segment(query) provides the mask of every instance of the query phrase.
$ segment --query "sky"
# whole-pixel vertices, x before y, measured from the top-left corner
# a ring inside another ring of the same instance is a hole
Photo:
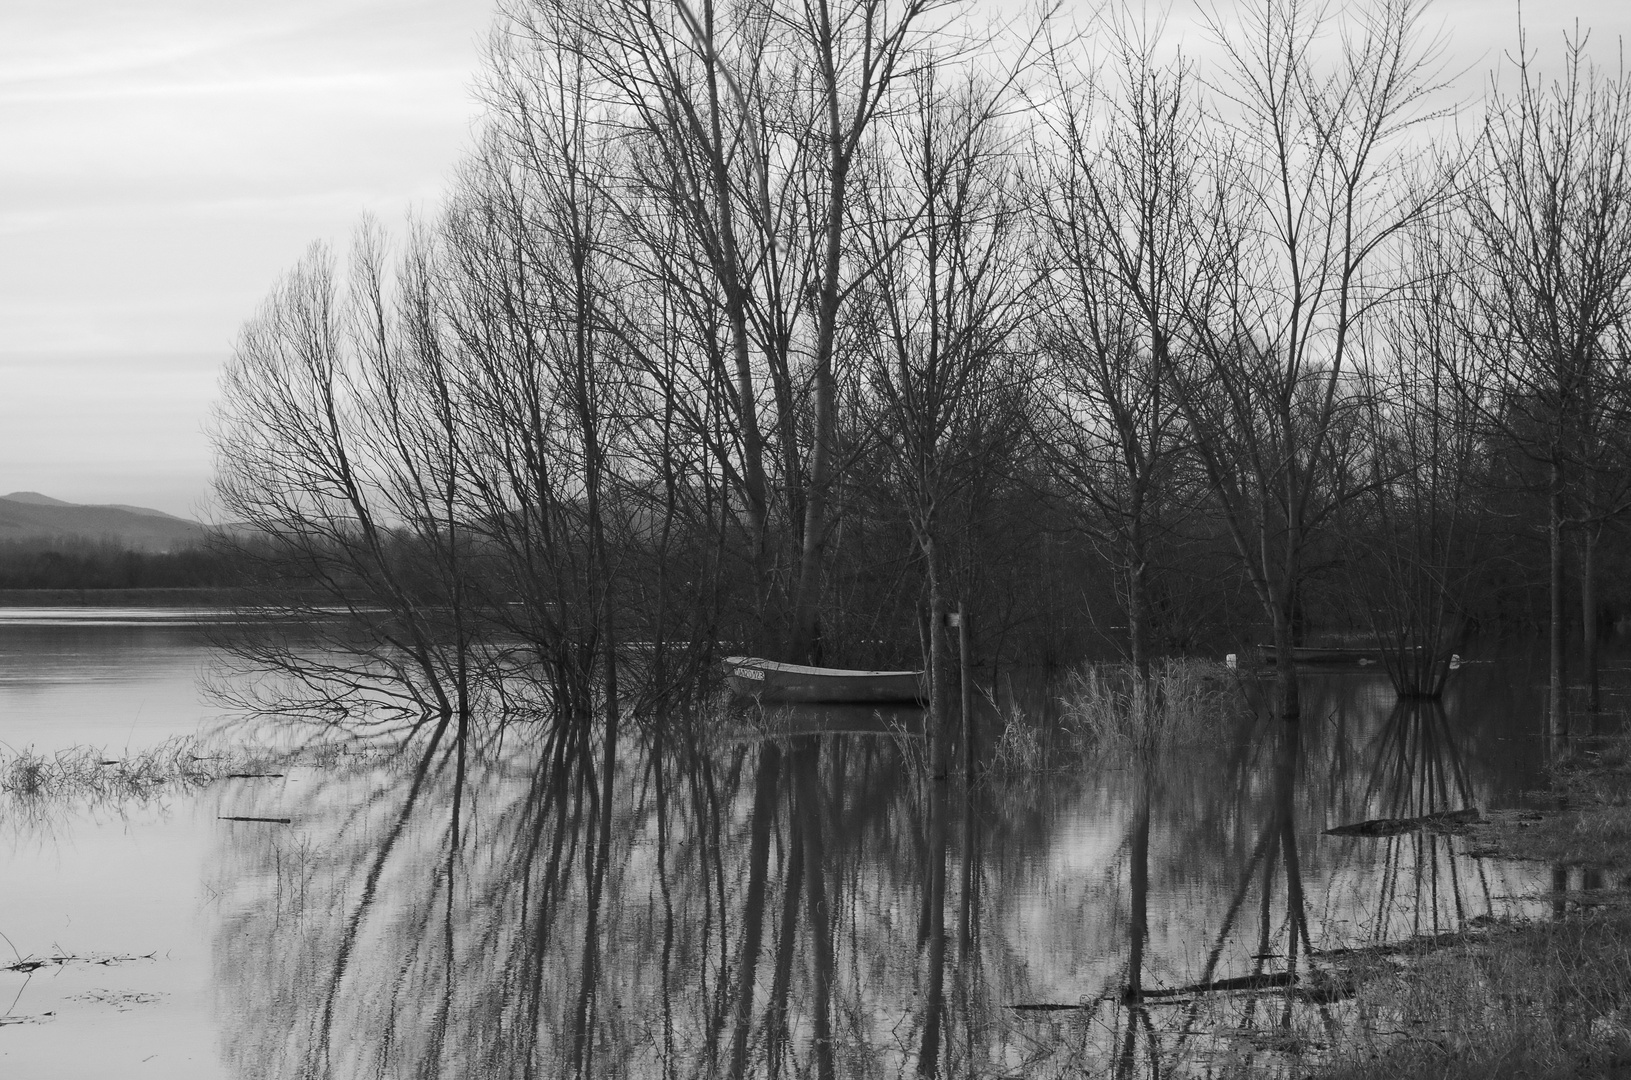
[[[0,3],[0,493],[31,489],[72,502],[127,502],[194,517],[207,513],[210,454],[203,430],[221,367],[237,331],[278,276],[316,239],[343,240],[364,211],[391,222],[434,206],[452,166],[470,143],[477,110],[472,90],[493,6],[486,0],[6,0]]]
[[[73,502],[136,504],[203,519],[211,516],[206,425],[220,370],[237,332],[281,273],[316,239],[342,243],[365,211],[390,224],[413,212],[432,214],[452,169],[471,142],[479,111],[473,91],[493,4],[486,0],[0,0],[0,494],[28,489]],[[1474,112],[1488,66],[1516,45],[1516,0],[1437,0],[1427,21],[1444,26],[1446,71],[1463,73],[1455,92]],[[1576,19],[1593,29],[1593,54],[1612,65],[1618,39],[1631,42],[1631,1],[1555,0],[1530,4],[1523,15],[1544,62]],[[1198,0],[1175,0],[1168,33],[1204,59],[1207,49],[1195,22]]]

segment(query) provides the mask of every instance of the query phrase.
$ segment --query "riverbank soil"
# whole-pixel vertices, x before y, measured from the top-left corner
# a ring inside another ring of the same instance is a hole
[[[1518,924],[1485,926],[1454,938],[1425,943],[1410,962],[1361,987],[1359,997],[1372,999],[1376,1023],[1326,1076],[1355,1080],[1386,1077],[1483,1078],[1623,1077],[1631,1080],[1631,740],[1622,737],[1584,742],[1551,768],[1551,789],[1538,801],[1544,809],[1494,811],[1466,829],[1467,852],[1478,857],[1538,861],[1552,866],[1551,918]]]

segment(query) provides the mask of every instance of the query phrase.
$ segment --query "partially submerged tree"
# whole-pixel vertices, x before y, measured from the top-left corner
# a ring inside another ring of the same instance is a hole
[[[1154,56],[1155,42],[1141,34],[1124,11],[1112,25],[1114,81],[1100,88],[1101,101],[1074,89],[1078,73],[1057,65],[1054,71],[1055,118],[1038,150],[1040,241],[1034,256],[1041,261],[1033,338],[1041,363],[1038,441],[1053,476],[1085,506],[1080,518],[1119,570],[1127,620],[1127,652],[1141,692],[1149,674],[1151,623],[1149,575],[1155,542],[1179,504],[1183,422],[1171,385],[1175,351],[1182,343],[1185,308],[1201,270],[1192,203],[1202,182],[1195,154],[1204,140],[1193,72],[1182,60],[1162,68]],[[1094,105],[1108,113],[1108,124],[1100,124]]]
[[[730,438],[709,441],[735,490],[733,505],[745,518],[751,571],[766,642],[793,659],[816,659],[820,650],[819,609],[827,565],[840,453],[835,350],[845,301],[873,267],[848,257],[845,236],[860,180],[858,163],[872,142],[879,119],[898,107],[905,71],[940,49],[955,7],[944,0],[827,0],[786,10],[760,3],[738,8],[680,2],[669,10],[627,0],[599,6],[534,0],[516,5],[510,26],[545,48],[580,48],[611,126],[628,142],[635,186],[619,208],[639,245],[626,254],[652,280],[671,285],[676,302],[667,315],[691,323],[707,392],[726,404]]]
[[[369,226],[360,231],[347,281],[341,281],[331,252],[317,244],[282,281],[242,332],[226,369],[215,417],[216,489],[224,514],[257,541],[243,550],[262,561],[261,579],[283,610],[301,617],[296,640],[275,626],[242,642],[247,658],[288,680],[274,702],[346,715],[348,701],[365,715],[395,705],[411,719],[468,717],[477,691],[478,673],[493,661],[475,625],[468,590],[472,545],[462,526],[461,431],[448,406],[446,357],[417,330],[422,300],[416,247],[403,264],[401,304],[389,292],[378,233]]]
[[[1462,331],[1484,354],[1487,384],[1476,388],[1491,426],[1544,470],[1549,558],[1549,728],[1554,739],[1569,736],[1565,687],[1565,530],[1576,525],[1580,535],[1587,679],[1595,687],[1596,594],[1595,545],[1603,525],[1631,508],[1631,491],[1624,471],[1628,383],[1624,345],[1631,286],[1631,89],[1622,70],[1611,74],[1595,67],[1586,56],[1584,35],[1568,39],[1563,76],[1548,84],[1532,66],[1522,37],[1514,92],[1493,91],[1477,150],[1478,179],[1466,189],[1463,218],[1470,241],[1463,260],[1468,300]]]
[[[934,716],[944,724],[950,717],[950,672],[944,640],[945,616],[956,593],[947,551],[958,524],[958,501],[990,461],[968,456],[969,449],[993,450],[981,433],[999,425],[1015,389],[1015,335],[1025,315],[1026,282],[1012,272],[1023,237],[1013,133],[999,119],[1007,87],[986,85],[964,73],[945,74],[931,67],[916,74],[918,99],[913,109],[895,121],[895,136],[876,165],[881,174],[857,213],[855,258],[874,264],[875,274],[857,294],[854,326],[846,343],[863,360],[888,467],[887,486],[903,511],[924,563],[927,582]],[[949,732],[941,731],[934,744],[934,774],[944,776]]]
[[[1396,690],[1404,696],[1432,698],[1442,693],[1454,650],[1461,642],[1468,585],[1479,566],[1479,538],[1488,523],[1478,501],[1488,488],[1490,445],[1480,418],[1479,357],[1459,331],[1457,309],[1466,302],[1459,290],[1455,246],[1443,243],[1444,220],[1424,220],[1409,230],[1405,282],[1362,337],[1365,452],[1357,467],[1359,496],[1339,513],[1347,593],[1361,605],[1360,617],[1383,647],[1383,658]]]
[[[1261,0],[1244,6],[1237,22],[1215,28],[1229,60],[1216,140],[1209,146],[1210,202],[1203,224],[1206,269],[1188,303],[1186,335],[1173,383],[1222,515],[1273,635],[1278,667],[1278,708],[1283,720],[1296,721],[1300,715],[1293,645],[1311,545],[1341,503],[1353,494],[1350,465],[1358,451],[1354,413],[1362,387],[1352,379],[1360,327],[1390,283],[1385,261],[1399,232],[1433,206],[1440,192],[1411,182],[1412,162],[1421,152],[1411,138],[1431,92],[1433,47],[1422,38],[1419,0],[1390,0],[1336,19],[1302,0]],[[1323,62],[1320,49],[1329,35],[1340,35],[1333,58]]]

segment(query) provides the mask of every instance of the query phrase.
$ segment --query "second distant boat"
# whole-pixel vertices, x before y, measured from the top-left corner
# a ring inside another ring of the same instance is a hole
[[[919,703],[927,700],[927,679],[924,671],[895,671],[844,669],[790,664],[752,657],[732,656],[721,661],[727,683],[735,693],[771,702],[849,703]]]

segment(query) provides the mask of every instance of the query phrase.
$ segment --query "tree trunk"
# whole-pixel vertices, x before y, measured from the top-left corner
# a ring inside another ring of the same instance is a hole
[[[1135,528],[1135,538],[1128,571],[1128,598],[1127,609],[1130,661],[1133,677],[1133,722],[1137,731],[1146,731],[1150,718],[1150,667],[1144,644],[1145,628],[1145,571]]]
[[[964,776],[965,784],[972,790],[975,778],[976,749],[972,708],[971,632],[970,615],[966,603],[959,602],[957,615],[959,658],[958,670],[959,678],[959,698],[961,725],[960,736],[963,748]]]
[[[849,154],[845,147],[845,132],[841,125],[837,72],[824,5],[821,10],[824,33],[819,46],[821,67],[827,88],[827,137],[830,150],[831,175],[824,226],[825,242],[817,319],[817,337],[814,364],[814,430],[801,557],[798,573],[792,648],[810,663],[819,663],[819,600],[826,539],[827,506],[836,450],[836,388],[833,364],[839,302]]]
[[[708,163],[714,198],[714,224],[718,240],[718,260],[716,267],[731,330],[731,346],[734,365],[736,418],[743,445],[743,482],[747,503],[756,609],[767,602],[768,552],[768,487],[764,465],[763,437],[759,424],[749,342],[748,293],[741,276],[741,259],[736,232],[728,163],[726,159],[719,79],[721,73],[716,59],[710,58],[708,69],[708,116],[711,136],[708,146]]]
[[[1292,618],[1292,605],[1287,598],[1274,605],[1274,642],[1276,654],[1276,693],[1281,721],[1296,724],[1300,719],[1300,703],[1295,656],[1295,637]]]
[[[1550,573],[1549,674],[1547,716],[1549,737],[1554,750],[1565,749],[1570,735],[1566,708],[1565,661],[1563,513],[1563,480],[1561,463],[1554,462],[1551,467],[1549,511]]]
[[[946,654],[946,603],[941,590],[937,548],[932,538],[925,538],[922,544],[928,566],[930,598],[929,662],[930,684],[930,709],[927,723],[930,746],[931,778],[937,782],[946,781],[949,769],[949,739],[950,733],[949,710],[950,682]]]
[[[1146,564],[1142,531],[1139,523],[1134,521],[1129,539],[1127,586],[1128,590],[1127,606],[1129,655],[1134,674],[1142,690],[1149,678],[1149,661],[1145,647],[1146,627]]]
[[[818,360],[815,382],[815,435],[805,506],[805,517],[798,573],[790,654],[807,664],[821,663],[819,635],[819,601],[825,549],[828,490],[831,480],[835,420],[834,379],[829,356]]]
[[[1582,654],[1582,670],[1587,692],[1586,707],[1595,733],[1596,715],[1600,710],[1600,697],[1597,646],[1598,628],[1598,601],[1595,565],[1595,548],[1600,526],[1586,525],[1581,528],[1580,542],[1581,554],[1581,588],[1583,643]]]

